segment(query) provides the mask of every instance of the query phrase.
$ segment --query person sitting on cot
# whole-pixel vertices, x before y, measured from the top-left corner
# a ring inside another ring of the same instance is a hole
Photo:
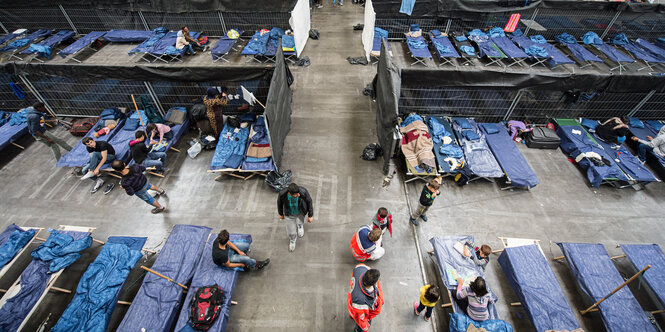
[[[99,138],[101,136],[106,135],[117,126],[113,123],[109,124],[109,125],[94,133],[93,135],[95,138]]]
[[[174,134],[169,126],[164,124],[149,123],[146,127],[146,132],[150,133],[150,144],[161,144],[165,140],[170,141],[173,137]],[[159,137],[159,141],[155,141],[154,138],[158,133]]]
[[[166,152],[152,151],[153,145],[148,146],[145,144],[146,136],[145,132],[138,130],[135,134],[136,139],[129,142],[131,157],[136,163],[142,165],[147,168],[150,167],[155,167],[156,172],[161,173],[169,169],[163,168],[166,156]]]
[[[462,300],[466,299],[468,303],[466,310],[467,315],[473,320],[478,321],[484,321],[490,319],[489,315],[488,306],[493,300],[486,287],[486,281],[481,277],[479,276],[469,284],[469,286],[463,286],[463,281],[461,278],[457,278],[457,284],[456,295],[457,299]]]
[[[479,247],[475,247],[475,249],[470,249],[473,248],[473,244],[467,242],[464,247],[464,256],[472,259],[476,265],[480,266],[484,271],[490,259],[490,255],[492,251],[490,245],[484,244]]]
[[[219,232],[212,246],[212,254],[213,262],[220,267],[233,268],[239,267],[245,269],[246,272],[250,269],[262,269],[270,263],[270,259],[268,258],[257,263],[255,259],[250,258],[246,253],[249,249],[249,243],[244,242],[236,244],[230,241],[230,237],[229,232],[225,229]]]
[[[515,120],[508,121],[508,127],[511,133],[511,139],[518,143],[522,141],[524,134],[533,130],[529,122],[525,120],[524,122]]]
[[[629,132],[628,125],[625,124],[629,122],[629,118],[623,118],[613,117],[602,123],[597,125],[595,129],[596,134],[603,140],[610,143],[617,144],[622,144],[626,140],[626,136]]]
[[[635,136],[632,137],[632,140],[639,143],[638,148],[638,157],[643,164],[646,162],[647,152],[650,152],[659,157],[665,158],[665,125],[659,131],[656,137],[646,136],[647,140],[643,140]]]
[[[191,37],[188,29],[186,26],[182,26],[180,31],[178,31],[176,41],[176,46],[175,44],[176,49],[181,50],[184,48],[186,49],[185,54],[197,55],[196,54],[192,47],[192,44],[195,44],[200,47],[201,46],[199,42]]]

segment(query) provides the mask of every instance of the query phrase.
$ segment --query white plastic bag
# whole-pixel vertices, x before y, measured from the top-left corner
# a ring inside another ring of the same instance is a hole
[[[201,152],[202,148],[202,147],[201,143],[198,142],[193,145],[187,150],[189,157],[193,159],[194,158]]]

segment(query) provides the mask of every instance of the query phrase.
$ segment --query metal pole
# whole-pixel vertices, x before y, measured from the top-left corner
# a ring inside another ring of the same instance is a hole
[[[144,80],[144,84],[151,98],[157,107],[161,115],[164,116],[165,114],[163,107],[150,82]]]
[[[222,28],[223,34],[226,34],[227,31],[223,17],[223,15],[221,11],[218,11],[218,14],[220,22]]]
[[[445,34],[448,35],[449,33],[450,28],[452,23],[452,19],[448,19],[447,22],[445,30]]]
[[[633,117],[655,93],[656,92],[655,90],[651,90],[628,114],[628,116]]]
[[[621,11],[617,11],[615,15],[608,25],[606,29],[604,31],[600,37],[602,41],[605,37],[612,27],[620,15],[621,13]]]
[[[4,34],[9,34],[9,32],[1,22],[0,23],[0,28],[6,33]]]
[[[52,116],[57,117],[57,115],[54,110],[44,98],[36,89],[29,80],[24,76],[26,75],[17,75],[35,97],[41,102],[44,103],[45,107],[49,112]]]
[[[142,13],[142,11],[138,11],[138,14],[145,28],[145,30],[150,30],[149,26]]]
[[[517,93],[511,104],[508,109],[503,119],[503,121],[507,121],[511,116],[519,101],[522,95],[523,91],[521,88]]]
[[[535,9],[530,19],[532,21],[530,22],[535,22],[535,18],[536,18],[539,11],[539,8],[535,8]],[[528,36],[529,30],[530,32],[530,28],[528,25],[526,29],[525,28],[524,36]]]
[[[74,32],[78,35],[78,32],[75,26],[67,13],[62,5],[58,5],[60,9],[63,14]]]

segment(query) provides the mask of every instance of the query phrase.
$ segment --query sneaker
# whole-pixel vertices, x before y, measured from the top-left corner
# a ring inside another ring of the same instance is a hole
[[[340,3],[340,6],[343,6],[343,3]]]
[[[417,220],[413,218],[410,218],[411,223],[416,226],[420,225],[419,224]]]
[[[164,189],[162,188],[160,188],[158,192],[159,195],[161,196],[168,197]]]
[[[419,313],[417,309],[419,305],[418,301],[416,301],[413,303],[414,307],[414,315],[419,316],[420,313]]]
[[[107,185],[103,192],[105,196],[111,192],[115,185],[114,183],[111,183]]]
[[[263,269],[266,266],[270,263],[270,259],[268,258],[263,261],[257,263],[256,265],[256,269],[259,270]]]
[[[297,231],[298,237],[301,237],[301,239],[304,235],[304,226],[300,225],[297,227]]]
[[[421,219],[425,222],[429,221],[428,220],[427,216],[423,214],[422,216],[421,214]]]
[[[92,171],[88,171],[85,175],[82,175],[81,180],[89,179],[90,178],[94,176],[94,173]]]
[[[157,208],[153,208],[151,211],[151,213],[156,214],[163,212],[165,209],[165,207],[164,206]]]
[[[323,8],[323,5],[322,4],[318,4],[316,7],[320,9],[321,8]]]
[[[95,183],[95,184],[91,190],[91,193],[96,193],[101,187],[104,183],[104,180],[100,179],[98,179]]]
[[[74,175],[78,177],[82,177],[84,175],[81,168],[79,168],[74,171]]]
[[[424,316],[424,320],[427,321],[429,321],[430,317]]]
[[[294,251],[296,246],[296,242],[290,242],[289,247],[289,252],[293,252]]]

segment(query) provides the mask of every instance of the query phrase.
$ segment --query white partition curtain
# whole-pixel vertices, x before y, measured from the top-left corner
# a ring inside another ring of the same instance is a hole
[[[310,15],[309,0],[298,0],[291,13],[291,17],[289,20],[290,26],[294,33],[295,46],[298,58],[304,49],[308,39],[311,25],[310,20]]]
[[[370,53],[372,49],[373,45],[374,32],[376,13],[374,12],[373,5],[371,0],[366,0],[365,6],[364,21],[364,27],[362,33],[362,40],[367,60],[370,61]]]

